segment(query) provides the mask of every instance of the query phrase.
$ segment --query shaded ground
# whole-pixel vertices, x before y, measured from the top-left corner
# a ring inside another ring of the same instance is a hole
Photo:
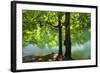
[[[63,59],[62,60],[63,57],[57,55],[59,54],[54,53],[49,54],[44,56],[31,56],[33,55],[23,57],[23,63],[30,62],[41,62],[48,61],[46,62],[53,61],[62,61]]]

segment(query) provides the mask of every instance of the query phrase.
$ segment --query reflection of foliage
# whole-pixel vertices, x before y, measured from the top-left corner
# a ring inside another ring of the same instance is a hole
[[[24,10],[22,11],[23,19],[23,46],[27,45],[29,43],[34,43],[38,45],[38,47],[42,48],[46,45],[44,44],[48,44],[50,48],[51,47],[54,47],[52,46],[57,45],[59,44],[58,39],[58,20],[57,16],[60,14],[62,16],[61,20],[62,26],[62,35],[63,39],[62,37],[63,41],[65,37],[65,25],[64,27],[65,23],[64,24],[65,20],[65,16],[63,12],[58,12],[42,11],[36,11],[28,10]],[[86,42],[84,41],[90,40],[90,32],[89,34],[90,30],[90,18],[91,18],[89,13],[73,13],[75,12],[71,13],[70,23],[71,37],[72,43],[76,42],[81,43]]]

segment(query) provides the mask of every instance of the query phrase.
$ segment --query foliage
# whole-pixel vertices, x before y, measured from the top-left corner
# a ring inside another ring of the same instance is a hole
[[[60,15],[61,16],[60,21],[61,19],[62,31],[62,41],[63,39],[62,44],[65,38],[65,14],[64,12],[60,12],[44,11],[39,11],[27,10],[23,10],[22,13],[23,17],[22,15],[23,19],[22,18],[23,22],[23,47],[30,43],[36,44],[39,46],[37,47],[44,48],[46,45],[47,43],[49,47],[50,48],[54,46],[59,45],[58,34],[59,36],[58,25],[58,15]],[[90,40],[90,34],[91,30],[90,32],[91,28],[90,29],[91,22],[90,24],[91,20],[91,14],[89,13],[85,13],[71,12],[70,15],[71,13],[70,20],[70,25],[71,37],[71,41],[73,45],[76,42],[80,44],[80,43],[84,43],[85,41]]]

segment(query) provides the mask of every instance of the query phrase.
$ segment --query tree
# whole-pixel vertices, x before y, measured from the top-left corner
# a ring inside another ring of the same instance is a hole
[[[67,12],[65,14],[65,41],[64,42],[66,51],[65,49],[65,58],[63,59],[67,60],[71,60],[72,59],[71,56],[71,43],[70,30],[70,14],[71,13]]]
[[[22,22],[23,20],[23,47],[30,43],[35,44],[39,47],[37,48],[46,49],[44,48],[46,44],[48,45],[49,49],[50,49],[55,46],[59,46],[56,48],[60,49],[58,51],[58,57],[62,57],[63,55],[63,50],[62,52],[64,45],[62,42],[64,42],[65,39],[65,47],[66,51],[65,49],[64,59],[66,60],[70,60],[72,59],[71,56],[72,55],[71,51],[71,47],[76,43],[81,44],[85,42],[90,39],[91,33],[90,35],[91,29],[91,15],[90,13],[86,13],[70,12],[62,12],[46,11],[30,10],[23,10],[22,13],[23,17]]]
[[[61,60],[63,55],[62,48],[62,27],[61,22],[62,14],[59,13],[58,16],[58,23],[59,35],[59,48],[58,57],[58,61],[60,58]]]

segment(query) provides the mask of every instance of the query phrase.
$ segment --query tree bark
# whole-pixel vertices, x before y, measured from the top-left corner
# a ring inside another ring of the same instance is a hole
[[[58,55],[59,59],[62,59],[62,31],[61,18],[63,16],[59,15],[58,16],[58,22],[59,34],[59,50]]]
[[[71,60],[72,59],[71,56],[71,44],[70,31],[70,14],[71,13],[67,12],[65,14],[65,39],[64,43],[65,47],[65,53],[64,57],[65,55],[64,59],[67,60]]]
[[[60,21],[61,17],[62,16],[58,15],[58,22],[59,34],[59,55],[62,55],[62,31],[61,20]]]

